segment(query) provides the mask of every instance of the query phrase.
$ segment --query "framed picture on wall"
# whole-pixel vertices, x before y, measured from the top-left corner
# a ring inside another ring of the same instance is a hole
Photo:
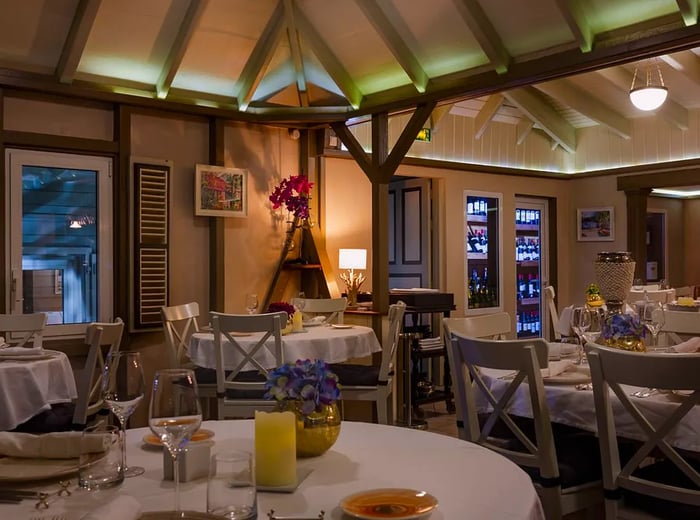
[[[248,172],[243,169],[197,164],[195,175],[195,215],[204,216],[235,217],[247,217],[247,205],[248,201],[247,184]]]
[[[599,207],[597,208],[581,208],[577,210],[577,237],[578,241],[614,241],[614,207]]]

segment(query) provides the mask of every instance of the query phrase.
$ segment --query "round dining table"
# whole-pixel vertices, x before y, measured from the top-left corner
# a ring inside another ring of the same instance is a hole
[[[472,443],[435,433],[392,426],[358,422],[342,422],[339,438],[329,451],[319,457],[299,459],[297,465],[299,474],[306,475],[293,492],[258,492],[258,518],[266,520],[271,509],[280,517],[319,518],[320,510],[325,512],[325,519],[350,519],[340,508],[341,500],[351,494],[379,488],[401,488],[425,491],[437,499],[437,507],[430,516],[431,520],[483,519],[488,518],[503,520],[537,520],[545,518],[530,476],[505,457]],[[173,481],[163,481],[164,456],[163,448],[144,443],[143,438],[151,432],[146,428],[127,430],[127,456],[129,464],[145,467],[144,475],[126,479],[119,487],[98,491],[75,490],[70,497],[53,497],[49,509],[40,515],[33,511],[33,501],[23,501],[20,505],[0,504],[0,518],[56,517],[68,520],[79,520],[87,511],[93,511],[119,496],[129,495],[139,502],[143,512],[170,510],[173,505]],[[254,450],[254,420],[249,420],[205,421],[201,428],[214,432],[210,449],[212,453],[230,450]],[[201,512],[206,510],[206,476],[180,484],[182,509]],[[51,491],[51,485],[45,483],[32,488]]]
[[[30,354],[34,349],[26,348],[28,354],[0,355],[0,431],[11,430],[43,411],[48,410],[53,404],[68,403],[78,396],[73,372],[68,357],[62,352],[51,350],[42,350],[40,354]]]

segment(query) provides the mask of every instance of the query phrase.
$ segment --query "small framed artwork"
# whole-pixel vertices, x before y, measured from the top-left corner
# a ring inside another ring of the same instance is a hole
[[[233,217],[246,217],[248,200],[247,185],[248,172],[243,169],[197,164],[195,175],[195,215],[204,216]]]
[[[582,208],[577,210],[577,237],[578,241],[614,241],[614,207],[599,207],[597,208]]]

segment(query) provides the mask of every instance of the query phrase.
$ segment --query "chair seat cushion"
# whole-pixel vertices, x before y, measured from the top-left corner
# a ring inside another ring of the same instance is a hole
[[[338,377],[340,385],[351,386],[377,386],[379,377],[379,367],[375,366],[352,364],[331,364],[330,368]]]

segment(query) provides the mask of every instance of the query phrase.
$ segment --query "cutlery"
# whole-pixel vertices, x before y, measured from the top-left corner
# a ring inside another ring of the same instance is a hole
[[[646,398],[658,392],[658,390],[654,388],[647,388],[647,389],[636,391],[630,394],[631,396],[639,398]]]
[[[35,491],[25,490],[0,489],[0,500],[17,500],[37,498],[39,493]]]

